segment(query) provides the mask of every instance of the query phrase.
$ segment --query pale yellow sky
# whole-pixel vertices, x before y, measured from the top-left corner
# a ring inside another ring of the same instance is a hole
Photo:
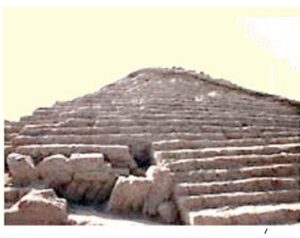
[[[16,120],[21,116],[30,114],[36,107],[51,106],[56,100],[69,100],[97,90],[104,85],[119,79],[133,71],[145,67],[165,67],[180,66],[198,71],[203,71],[215,78],[223,78],[249,88],[276,94],[295,99],[300,100],[299,88],[300,84],[300,8],[270,9],[255,9],[173,8],[148,9],[143,8],[28,8],[5,8],[4,13],[4,57],[4,119]]]

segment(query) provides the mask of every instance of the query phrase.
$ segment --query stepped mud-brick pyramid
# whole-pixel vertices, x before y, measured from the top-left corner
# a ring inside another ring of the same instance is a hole
[[[68,224],[68,202],[88,204],[105,204],[106,211],[121,214],[133,212],[156,218],[163,223],[197,225],[276,224],[294,224],[300,222],[299,165],[300,157],[300,102],[243,88],[221,79],[213,79],[208,75],[175,67],[170,69],[160,68],[148,68],[131,73],[126,77],[102,88],[98,91],[66,102],[57,102],[51,107],[38,108],[29,116],[25,116],[16,122],[5,121],[5,166],[6,170],[5,199],[5,224]],[[46,218],[39,210],[50,209],[42,203],[47,202],[53,207]]]

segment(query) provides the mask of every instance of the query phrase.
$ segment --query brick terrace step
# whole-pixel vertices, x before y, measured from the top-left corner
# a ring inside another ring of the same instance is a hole
[[[153,142],[151,146],[153,151],[169,150],[188,149],[195,149],[213,147],[237,146],[249,146],[262,145],[273,144],[296,143],[300,143],[300,137],[294,136],[296,137],[276,138],[247,138],[241,139],[223,140],[225,141],[220,140],[216,141],[208,140],[178,140],[180,139],[172,140],[166,140]]]
[[[205,182],[214,181],[219,181],[241,179],[245,179],[251,177],[280,177],[299,176],[299,164],[272,164],[274,165],[254,166],[246,167],[230,169],[210,169],[194,171],[184,172],[177,172],[173,174],[174,179],[177,183],[201,181]]]
[[[279,191],[247,192],[239,192],[227,193],[211,194],[195,196],[181,196],[177,198],[178,206],[188,210],[196,210],[209,208],[213,208],[227,206],[234,206],[262,204],[275,203],[288,203],[299,202],[299,190],[277,190]]]
[[[194,149],[169,150],[167,151],[154,151],[154,159],[158,162],[162,162],[163,160],[172,159],[198,158],[218,156],[229,155],[236,155],[259,154],[271,154],[285,152],[293,152],[295,153],[300,152],[300,143],[296,143],[292,144],[280,144],[266,145],[256,146],[234,147],[218,147],[214,148]]]
[[[170,160],[164,161],[168,163],[163,163],[163,166],[168,167],[171,171],[176,172],[185,172],[194,171],[202,169],[231,169],[244,167],[251,166],[258,166],[278,164],[300,163],[300,153],[277,153],[273,154],[263,154],[257,155],[253,154],[247,155],[237,155],[221,156],[201,158],[182,159],[176,160]]]
[[[282,132],[284,133],[276,132],[266,132],[268,133],[263,133],[259,136],[254,134],[249,134],[233,133],[224,135],[224,133],[161,133],[157,134],[151,133],[129,133],[127,134],[123,133],[121,134],[117,133],[113,134],[91,135],[88,136],[84,135],[58,135],[60,136],[53,135],[31,136],[17,136],[11,140],[13,145],[40,144],[48,144],[52,143],[61,144],[82,143],[89,144],[105,144],[110,143],[129,144],[128,141],[137,141],[141,143],[144,141],[150,144],[153,141],[164,139],[173,139],[178,138],[183,139],[194,140],[198,139],[223,140],[231,138],[246,138],[269,137],[291,137],[298,136],[298,134],[293,132]],[[158,151],[160,152],[155,152],[156,156],[163,158],[167,153],[164,151]],[[173,154],[177,154],[173,151],[168,152],[168,158],[174,157]],[[240,153],[243,153],[243,147],[239,147]],[[278,148],[277,151],[281,151],[280,150],[284,151],[288,149]],[[209,150],[206,154],[213,154],[216,152],[209,152]],[[271,151],[276,149],[268,149]],[[186,152],[191,154],[193,152]],[[255,148],[258,150],[261,148]],[[253,147],[252,150],[255,150]]]
[[[198,211],[188,213],[186,221],[187,221],[187,224],[194,225],[253,225],[276,224],[290,224],[299,222],[300,212],[300,203],[278,204],[256,205],[255,206],[251,205],[242,206],[230,208],[231,207],[220,207],[213,209],[206,209]]]
[[[206,133],[210,132],[211,133],[221,132],[226,134],[227,133],[248,133],[259,134],[263,132],[286,132],[290,131],[293,132],[291,128],[262,127],[253,126],[240,128],[238,127],[213,126],[203,125],[193,125],[179,126],[175,125],[161,126],[152,126],[148,125],[146,126],[124,126],[90,127],[80,127],[82,128],[74,127],[62,127],[54,128],[56,127],[40,128],[28,127],[21,130],[20,134],[25,135],[62,135],[73,134],[84,135],[101,134],[124,133],[161,133],[165,133],[194,132],[194,131]],[[10,138],[12,138],[19,134],[10,134]]]
[[[232,192],[240,192],[261,191],[291,189],[295,190],[299,189],[299,177],[290,178],[268,177],[261,177],[259,178],[250,178],[227,181],[200,182],[190,183],[181,183],[177,185],[175,191],[176,196],[191,196],[207,194],[227,193]]]

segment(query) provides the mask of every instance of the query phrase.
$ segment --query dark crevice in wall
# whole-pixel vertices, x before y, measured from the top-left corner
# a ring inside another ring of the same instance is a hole
[[[156,164],[152,157],[151,152],[151,143],[147,143],[149,144],[143,144],[143,146],[139,146],[139,148],[135,148],[133,147],[131,151],[133,158],[137,164],[138,168],[146,171],[150,166]]]

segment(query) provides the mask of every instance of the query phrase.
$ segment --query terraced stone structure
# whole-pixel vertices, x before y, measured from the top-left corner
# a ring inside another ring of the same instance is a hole
[[[5,122],[5,147],[6,167],[12,179],[5,187],[6,208],[8,208],[29,192],[31,187],[53,188],[58,195],[72,201],[97,204],[107,202],[107,209],[121,213],[133,211],[160,218],[162,222],[174,224],[203,225],[270,224],[285,224],[298,223],[300,218],[299,170],[300,152],[300,103],[295,101],[242,88],[223,80],[214,79],[203,73],[197,73],[179,68],[166,69],[160,68],[150,68],[137,71],[120,80],[97,91],[71,101],[55,103],[53,107],[36,109],[32,115],[23,117],[17,122]]]

